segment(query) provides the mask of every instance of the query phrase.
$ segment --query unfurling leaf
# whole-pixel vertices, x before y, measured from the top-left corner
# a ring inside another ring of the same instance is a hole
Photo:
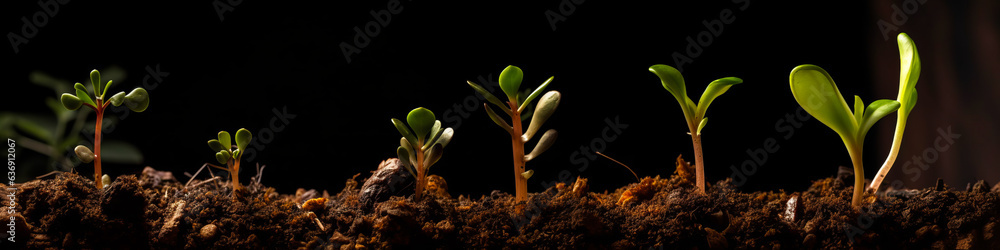
[[[434,164],[442,157],[443,153],[443,146],[440,145],[442,144],[436,144],[430,149],[426,153],[424,161],[424,171],[426,171],[431,166]]]
[[[431,129],[429,136],[426,141],[424,145],[422,147],[423,150],[427,150],[434,143],[441,134],[443,132],[442,127],[440,120],[435,120],[434,124]]]
[[[103,97],[111,86],[113,81],[111,80],[109,80],[105,86],[101,93],[102,98]]]
[[[402,146],[401,146],[397,148],[397,155],[401,163],[404,167],[411,175],[415,177],[417,176],[413,169],[413,166],[411,166],[410,161],[409,149],[406,148]]]
[[[523,78],[523,73],[521,69],[515,66],[511,65],[504,69],[501,73],[499,77],[499,84],[502,90],[506,95],[509,99],[516,100],[517,93]]]
[[[532,160],[537,157],[551,147],[554,143],[558,135],[557,131],[553,129],[549,129],[544,133],[535,147],[528,155],[524,156],[524,161],[527,162]]]
[[[701,134],[702,129],[707,125],[707,117],[706,117],[702,119],[698,126],[696,133],[697,136],[700,136]]]
[[[216,153],[216,160],[221,164],[226,164],[229,160],[230,158],[227,156],[228,152],[229,151],[220,151]]]
[[[218,139],[212,139],[208,141],[208,145],[212,150],[217,152],[220,151],[229,151],[229,148],[225,147]]]
[[[482,87],[481,86],[470,81],[467,81],[468,85],[469,85],[475,90],[486,98],[486,100],[504,110],[507,114],[511,114],[510,108],[506,105],[499,99]]]
[[[885,99],[877,100],[868,105],[868,106],[864,113],[863,119],[859,121],[859,130],[857,134],[858,142],[862,142],[868,131],[874,124],[876,122],[889,114],[898,110],[901,106],[898,101]]]
[[[716,98],[724,93],[733,85],[742,83],[744,81],[742,79],[735,77],[726,77],[724,78],[718,79],[710,83],[701,97],[697,105],[697,109],[695,113],[696,117],[700,117],[704,118],[708,107],[714,100]]]
[[[96,104],[89,95],[88,91],[86,89],[83,84],[79,83],[74,84],[74,88],[76,91],[76,97],[77,97],[82,101],[95,107],[97,106]]]
[[[529,106],[530,102],[538,96],[547,87],[554,78],[555,77],[551,77],[548,79],[542,84],[538,87],[527,97],[520,104],[518,108],[518,112],[522,112],[525,108]]]
[[[407,141],[410,145],[410,149],[419,147],[416,142],[418,142],[416,137],[411,131],[401,120],[392,117],[391,121],[394,126]]]
[[[78,145],[74,150],[75,153],[80,160],[85,163],[91,163],[95,158],[95,156],[91,149],[83,145]]]
[[[530,124],[522,137],[522,141],[526,142],[530,140],[533,136],[554,112],[558,106],[562,95],[557,91],[550,91],[541,97],[532,117]]]
[[[489,106],[484,103],[484,106],[486,110],[488,115],[491,119],[492,121],[505,130],[509,133],[513,134],[513,128],[495,113]]]
[[[854,112],[854,118],[856,122],[860,123],[864,115],[864,109],[865,107],[863,102],[861,98],[857,95],[855,95]]]
[[[901,33],[897,35],[897,42],[900,55],[900,86],[897,100],[901,105],[899,112],[905,118],[916,104],[916,91],[915,87],[921,71],[921,63],[916,46],[912,39],[905,33]]]
[[[117,93],[110,98],[109,101],[115,106],[119,106],[123,104],[125,99],[126,94],[123,90],[122,92]]]
[[[422,107],[418,107],[410,111],[407,117],[407,123],[416,135],[418,145],[426,139],[433,125],[436,120],[435,115],[431,111],[427,109]]]
[[[66,109],[71,110],[76,110],[80,108],[84,102],[74,95],[67,93],[63,93],[60,99],[60,100],[62,104]]]
[[[124,104],[131,110],[137,112],[141,112],[145,111],[148,106],[149,102],[149,98],[148,94],[146,90],[142,88],[136,88],[125,96]]]
[[[236,132],[235,139],[237,146],[238,150],[242,152],[245,152],[246,147],[250,144],[252,137],[252,135],[250,131],[244,128],[241,128]],[[236,155],[239,156],[239,154]]]

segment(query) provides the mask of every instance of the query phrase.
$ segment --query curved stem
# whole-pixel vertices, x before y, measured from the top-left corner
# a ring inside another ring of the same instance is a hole
[[[862,146],[858,146],[847,144],[849,154],[852,160],[854,166],[855,176],[855,182],[852,199],[852,207],[856,208],[860,206],[861,200],[863,199],[864,181],[864,174],[862,158]]]
[[[906,116],[900,113],[897,117],[897,123],[891,148],[886,160],[880,168],[869,187],[870,191],[873,193],[877,192],[885,177],[893,165],[898,155],[901,144],[903,133],[905,129],[905,122]]]

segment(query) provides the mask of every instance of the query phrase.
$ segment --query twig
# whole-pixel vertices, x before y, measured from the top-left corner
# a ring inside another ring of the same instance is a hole
[[[221,178],[217,176],[203,181],[201,181],[191,186],[190,188],[194,188],[209,182],[215,181]]]
[[[185,191],[189,185],[202,170],[210,164],[206,163],[193,175],[188,175],[190,177],[189,181],[185,184]],[[185,172],[186,175],[188,174]]]
[[[637,182],[641,182],[640,178],[637,175],[631,168],[624,164],[614,159],[599,152],[595,152],[595,153],[604,157],[627,168],[635,177],[637,181]]]
[[[54,170],[54,171],[38,176],[35,177],[35,179],[40,179],[45,178],[51,175],[57,174],[58,173],[63,172],[65,171]]]

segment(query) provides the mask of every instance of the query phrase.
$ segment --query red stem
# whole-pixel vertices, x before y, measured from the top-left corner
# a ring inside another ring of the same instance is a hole
[[[101,108],[91,107],[95,109],[97,118],[95,127],[94,144],[94,156],[95,154],[94,166],[95,170],[94,175],[95,179],[95,183],[99,190],[103,188],[102,176],[101,171],[101,150],[102,128],[103,117],[104,113],[104,109],[106,106],[100,98],[98,98],[96,106]]]
[[[414,149],[417,159],[416,172],[417,170],[415,193],[415,201],[421,201],[422,193],[426,185],[426,174],[424,170],[424,153],[420,145],[424,144],[424,140],[418,140],[418,146]]]
[[[527,200],[527,179],[521,174],[525,172],[524,151],[524,142],[522,139],[522,122],[520,118],[520,114],[516,100],[509,100],[508,104],[511,110],[511,120],[513,125],[513,129],[511,134],[514,170],[516,193],[515,203],[518,204],[516,208],[518,212],[522,211]]]
[[[239,183],[239,179],[238,174],[240,166],[240,159],[238,158],[233,162],[235,162],[234,164],[230,164],[230,168],[229,172],[231,173],[232,184],[234,191],[234,192],[239,189],[242,188],[241,184]]]

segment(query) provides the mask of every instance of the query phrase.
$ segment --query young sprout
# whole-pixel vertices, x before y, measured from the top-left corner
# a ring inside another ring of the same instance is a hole
[[[426,178],[427,170],[441,158],[443,154],[443,148],[449,143],[453,136],[454,130],[450,127],[442,129],[442,124],[429,109],[419,107],[410,111],[406,118],[406,124],[397,118],[392,118],[391,121],[403,137],[400,140],[400,145],[397,149],[397,156],[410,174],[416,178],[415,196],[415,200],[419,201],[427,184]]]
[[[817,66],[807,64],[798,66],[791,71],[789,78],[791,91],[795,99],[807,112],[818,120],[838,133],[843,141],[853,162],[855,173],[855,183],[852,201],[852,206],[856,207],[860,205],[864,188],[864,174],[862,157],[864,138],[871,127],[880,119],[900,108],[900,101],[883,99],[874,101],[865,108],[864,104],[859,96],[855,96],[854,110],[853,114],[830,75],[824,70]]]
[[[515,66],[509,66],[500,73],[499,84],[502,90],[508,98],[506,104],[480,86],[470,81],[466,81],[470,86],[486,98],[486,100],[498,107],[511,118],[511,125],[497,115],[490,106],[484,103],[488,116],[499,126],[511,135],[516,193],[516,203],[521,204],[517,208],[523,208],[523,203],[527,201],[527,179],[533,175],[534,171],[525,169],[525,164],[537,157],[553,144],[557,136],[556,130],[552,129],[547,130],[541,137],[539,141],[529,154],[524,154],[524,144],[534,136],[544,122],[553,114],[559,103],[562,95],[557,91],[549,91],[542,96],[534,110],[527,130],[523,132],[522,115],[532,100],[539,96],[555,77],[550,77],[526,97],[520,96],[524,93],[518,91],[521,84],[523,76],[522,70]]]
[[[912,39],[906,33],[900,33],[897,37],[897,42],[900,55],[900,84],[897,99],[900,105],[897,115],[896,127],[892,144],[889,155],[870,185],[870,190],[872,193],[876,192],[894,163],[899,152],[907,117],[914,107],[917,101],[917,93],[915,88],[921,69],[920,61],[916,46]]]
[[[239,173],[242,154],[244,153],[246,148],[250,143],[252,136],[248,129],[242,128],[236,132],[235,140],[237,149],[233,151],[231,141],[231,137],[229,133],[225,131],[220,131],[218,134],[218,139],[213,139],[208,141],[208,145],[215,153],[216,160],[221,164],[225,164],[228,167],[224,168],[212,165],[214,167],[228,171],[231,175],[231,179],[234,193],[242,187],[239,182]]]
[[[699,193],[705,194],[704,160],[701,143],[701,132],[708,122],[705,116],[708,107],[714,99],[727,91],[732,85],[742,83],[742,79],[735,77],[729,77],[721,78],[711,82],[706,88],[697,105],[688,97],[683,77],[679,71],[672,67],[667,65],[658,64],[650,67],[649,71],[655,74],[659,77],[664,88],[673,95],[680,105],[688,126],[692,139],[696,164],[696,184]]]
[[[147,91],[140,87],[136,88],[129,93],[120,92],[105,100],[106,93],[113,83],[109,80],[106,84],[101,84],[101,79],[99,71],[95,69],[90,74],[93,93],[94,98],[91,97],[87,88],[82,83],[76,83],[74,87],[77,94],[63,93],[60,99],[64,107],[70,110],[74,110],[78,109],[82,106],[87,106],[94,110],[97,116],[95,128],[94,141],[94,150],[87,155],[90,149],[82,145],[78,146],[75,151],[78,156],[84,155],[88,158],[80,157],[83,162],[90,162],[92,157],[95,171],[94,176],[95,184],[99,189],[102,188],[101,173],[101,135],[104,113],[106,108],[110,105],[119,106],[124,104],[131,110],[137,112],[142,112],[148,107],[149,101],[149,97]],[[84,148],[86,152],[81,152]]]

